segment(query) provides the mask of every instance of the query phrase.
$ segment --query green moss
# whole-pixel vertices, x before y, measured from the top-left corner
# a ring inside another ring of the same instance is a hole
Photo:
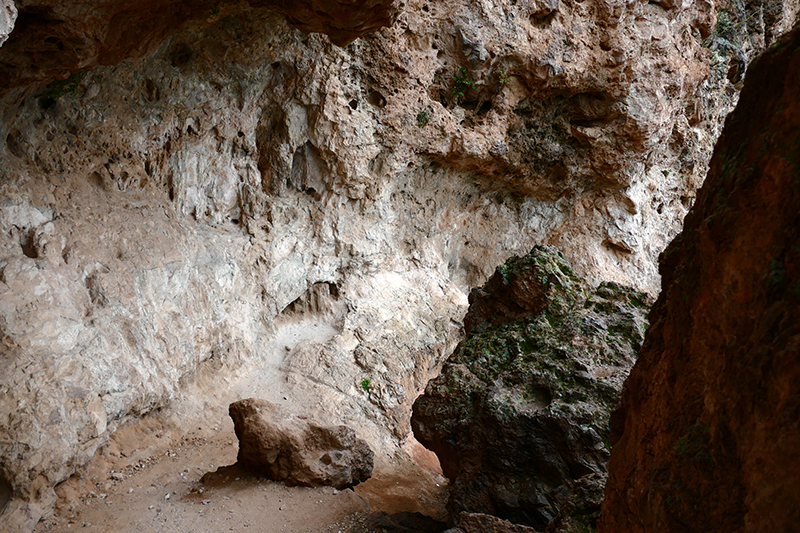
[[[43,107],[48,107],[65,95],[69,95],[73,97],[77,96],[82,76],[82,73],[78,72],[71,74],[66,80],[57,80],[52,82],[46,86],[44,91],[41,95],[41,103]]]

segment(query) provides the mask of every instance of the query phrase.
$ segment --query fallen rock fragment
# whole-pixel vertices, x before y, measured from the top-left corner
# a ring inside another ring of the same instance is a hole
[[[512,523],[494,516],[481,513],[471,513],[463,512],[459,515],[457,525],[458,526],[444,533],[538,533],[535,529],[531,527]]]
[[[245,469],[292,486],[298,485],[312,487],[326,485],[341,489],[351,487],[370,478],[373,470],[374,453],[364,440],[357,438],[353,430],[344,426],[323,427],[309,421],[303,417],[291,414],[280,407],[265,400],[251,398],[231,403],[229,413],[234,422],[235,432],[239,441],[238,464]]]

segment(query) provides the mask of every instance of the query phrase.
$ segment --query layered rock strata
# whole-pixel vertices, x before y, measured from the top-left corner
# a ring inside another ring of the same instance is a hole
[[[794,531],[800,523],[800,455],[800,362],[800,180],[800,31],[799,27],[758,58],[745,81],[739,104],[728,120],[713,157],[710,172],[682,233],[665,252],[660,263],[665,286],[650,316],[652,322],[643,349],[626,385],[612,428],[613,448],[600,531],[610,532],[689,532],[693,531],[770,532]]]
[[[450,510],[454,515],[462,511],[494,515],[517,524],[563,531],[577,531],[596,522],[605,481],[605,466],[608,459],[608,420],[646,329],[646,295],[614,284],[603,284],[592,291],[554,248],[538,247],[522,258],[515,258],[502,265],[484,287],[472,291],[466,322],[475,326],[413,406],[412,425],[416,439],[438,454],[443,472],[451,481]],[[517,312],[508,316],[509,302]]]

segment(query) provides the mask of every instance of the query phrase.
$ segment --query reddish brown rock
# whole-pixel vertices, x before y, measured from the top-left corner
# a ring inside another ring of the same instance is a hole
[[[264,400],[250,398],[232,403],[229,408],[230,415],[234,422],[235,432],[239,440],[238,465],[276,481],[284,481],[287,485],[314,486],[326,485],[341,489],[353,486],[372,477],[374,453],[364,441],[356,437],[354,431],[344,426],[324,427],[284,411],[281,407]]]
[[[253,0],[246,2],[227,0],[200,0],[189,2],[177,0],[155,0],[64,2],[53,0],[18,2],[18,16],[14,29],[0,51],[0,93],[9,88],[49,79],[66,77],[70,72],[81,71],[97,65],[114,65],[127,58],[144,56],[171,35],[178,32],[189,22],[216,22],[226,9],[237,4],[276,11],[286,16],[289,23],[302,31],[328,34],[333,43],[342,46],[364,34],[389,24],[396,12],[391,0],[371,0],[360,2],[329,0]],[[8,19],[13,27],[12,7],[4,4],[0,16]],[[0,45],[5,33],[0,28]]]
[[[612,421],[613,449],[600,530],[608,533],[720,531],[762,533],[796,531],[800,525],[800,356],[800,76],[800,27],[774,45],[751,66],[737,109],[728,119],[711,163],[709,175],[681,234],[663,254],[660,265],[665,287],[650,316],[651,325],[639,358],[624,388],[621,407]]]

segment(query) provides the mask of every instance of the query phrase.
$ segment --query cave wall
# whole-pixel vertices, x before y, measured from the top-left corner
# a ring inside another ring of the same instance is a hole
[[[682,233],[666,250],[660,263],[665,286],[650,316],[651,324],[638,360],[623,390],[621,407],[612,420],[613,445],[600,531],[614,532],[679,531],[783,532],[795,530],[800,522],[800,493],[797,489],[800,445],[800,373],[798,351],[800,344],[800,235],[800,31],[799,27],[768,49],[752,66],[736,109],[729,117],[711,162],[710,171]]]
[[[3,350],[0,392],[0,484],[13,492],[1,519],[29,528],[53,505],[53,486],[81,467],[121,422],[167,404],[181,394],[181,381],[203,368],[234,369],[264,357],[285,309],[321,282],[337,289],[343,314],[335,318],[336,337],[300,352],[286,364],[295,382],[317,383],[322,413],[336,421],[362,415],[386,430],[380,444],[407,434],[411,401],[459,338],[467,290],[484,282],[499,263],[540,243],[560,246],[577,271],[595,284],[608,279],[657,293],[656,256],[676,233],[702,179],[720,121],[738,93],[728,65],[758,48],[745,38],[733,53],[722,46],[712,5],[632,2],[414,2],[375,5],[373,21],[340,14],[342,31],[288,14],[286,3],[195,2],[190,13],[174,12],[175,2],[131,4],[124,23],[114,22],[120,3],[83,4],[3,0],[4,13],[20,12],[1,51],[0,112],[0,334]],[[762,37],[795,15],[797,2],[770,3],[770,19],[753,33]],[[164,34],[121,34],[150,15]],[[754,2],[744,13],[763,23],[765,6]],[[360,392],[359,381],[368,374],[373,382],[368,395]],[[342,47],[353,35],[395,21]],[[121,43],[109,60],[102,54],[111,41]],[[291,24],[332,34],[303,33]],[[751,35],[740,23],[732,31]]]

